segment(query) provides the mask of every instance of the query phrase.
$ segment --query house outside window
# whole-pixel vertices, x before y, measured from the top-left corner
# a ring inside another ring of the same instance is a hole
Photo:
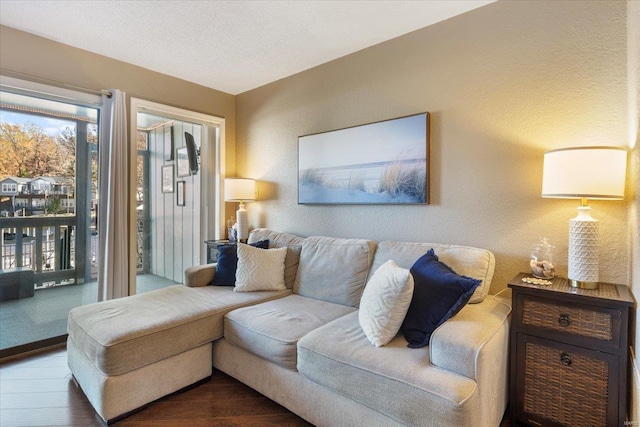
[[[31,181],[31,190],[33,194],[41,194],[50,193],[51,191],[51,186],[52,188],[51,182],[50,182],[43,178],[38,178]]]
[[[17,194],[18,190],[17,185],[17,183],[2,183],[2,193],[6,194],[8,193]]]

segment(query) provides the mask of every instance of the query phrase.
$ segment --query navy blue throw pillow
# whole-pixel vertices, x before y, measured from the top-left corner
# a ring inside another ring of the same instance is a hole
[[[404,321],[400,328],[410,348],[419,348],[428,345],[431,334],[436,328],[459,312],[469,300],[481,281],[455,273],[451,268],[439,260],[432,248],[426,254],[419,258],[411,268],[410,271],[414,279],[414,291],[411,303]]]
[[[230,244],[218,246],[218,256],[215,275],[209,285],[220,286],[235,286],[237,265],[238,261],[236,244]],[[262,240],[249,245],[263,249],[268,249],[269,245],[269,240]]]

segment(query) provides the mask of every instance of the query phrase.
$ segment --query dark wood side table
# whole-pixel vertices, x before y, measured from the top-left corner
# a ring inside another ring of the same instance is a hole
[[[218,256],[218,247],[223,245],[236,244],[234,243],[230,243],[229,240],[205,240],[204,242],[207,246],[207,252],[206,256],[207,258],[207,264],[213,263],[217,262]]]
[[[512,314],[510,338],[511,364],[510,392],[512,425],[596,427],[620,427],[626,420],[627,407],[629,324],[634,304],[633,298],[627,286],[601,283],[596,290],[584,290],[570,287],[566,279],[556,277],[550,286],[532,285],[522,282],[522,278],[532,275],[521,273],[507,284],[512,290]]]

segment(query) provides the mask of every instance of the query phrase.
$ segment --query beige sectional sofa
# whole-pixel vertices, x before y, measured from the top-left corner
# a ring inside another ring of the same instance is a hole
[[[115,419],[162,396],[211,376],[211,366],[233,376],[317,426],[499,426],[507,403],[509,301],[488,294],[494,268],[494,256],[487,250],[454,245],[345,239],[314,236],[305,238],[260,228],[251,233],[250,242],[269,239],[269,248],[286,248],[284,279],[287,290],[233,293],[233,287],[207,286],[215,274],[215,265],[196,266],[185,271],[185,284],[118,300],[80,307],[70,312],[68,349],[70,369],[98,413],[106,420]],[[461,311],[435,329],[426,348],[410,348],[400,332],[386,346],[374,347],[359,324],[358,309],[363,290],[374,272],[389,259],[406,270],[431,247],[440,259],[459,273],[482,281]]]

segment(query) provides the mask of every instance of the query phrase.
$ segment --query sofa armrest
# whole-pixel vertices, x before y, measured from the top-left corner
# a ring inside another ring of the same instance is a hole
[[[214,277],[216,268],[216,263],[211,264],[200,265],[189,267],[184,271],[184,282],[185,286],[192,287],[199,287],[208,285]]]
[[[509,323],[511,309],[510,300],[489,295],[483,302],[476,304],[468,304],[455,316],[437,328],[431,336],[429,348],[430,354],[430,361],[434,365],[478,381],[480,376],[481,365],[492,359],[497,363],[505,357],[508,351]],[[499,352],[499,354],[486,354],[490,352]]]

